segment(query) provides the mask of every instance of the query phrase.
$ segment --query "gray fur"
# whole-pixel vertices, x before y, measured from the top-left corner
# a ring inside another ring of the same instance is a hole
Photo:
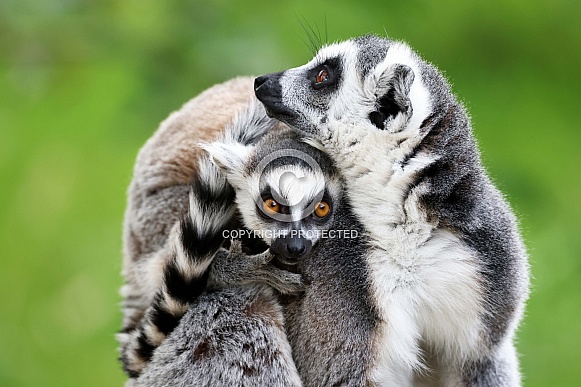
[[[375,295],[371,303],[386,311],[379,318],[387,322],[391,318],[409,321],[410,326],[382,324],[374,343],[374,381],[378,384],[412,385],[412,375],[429,366],[440,376],[440,383],[451,386],[520,386],[518,363],[512,340],[528,295],[528,266],[526,252],[518,231],[516,219],[503,197],[491,182],[482,166],[467,113],[451,92],[448,83],[438,71],[403,44],[375,37],[366,37],[325,47],[308,65],[257,79],[255,86],[257,96],[265,105],[269,114],[322,141],[345,177],[347,191],[357,215],[376,247],[369,251],[367,262],[374,265],[371,274]],[[441,309],[453,311],[457,300],[451,294],[439,299],[428,291],[432,277],[421,277],[431,260],[443,261],[445,270],[457,270],[459,282],[450,282],[449,286],[460,286],[459,295],[474,294],[467,302],[465,312],[433,312],[431,301],[448,302]],[[309,104],[313,96],[324,91],[310,89],[308,79],[311,70],[327,58],[341,56],[342,84],[326,93],[326,109]],[[425,322],[426,316],[438,316],[444,321],[467,319],[478,311],[478,318],[472,328],[453,337],[444,323],[437,330]],[[459,259],[446,261],[443,251],[429,246],[448,242],[451,254],[457,254]],[[433,363],[422,363],[422,346]],[[397,309],[398,303],[408,303],[410,308]],[[410,334],[408,339],[396,343],[394,339]],[[391,281],[401,287],[388,288]],[[383,123],[379,114],[388,113]]]
[[[367,35],[354,39],[354,41],[358,47],[357,68],[361,78],[365,78],[371,70],[383,60],[389,47],[389,41],[380,38],[374,35]]]
[[[188,195],[192,178],[197,175],[197,161],[202,152],[197,144],[202,141],[210,141],[216,139],[241,110],[254,98],[252,94],[252,79],[247,77],[234,79],[208,89],[187,103],[178,111],[171,114],[138,153],[131,183],[128,192],[128,201],[125,215],[123,237],[123,272],[125,283],[121,291],[123,298],[123,329],[132,329],[143,315],[161,281],[161,273],[158,269],[158,263],[169,259],[171,252],[168,240],[170,231],[188,209]]]
[[[369,379],[368,371],[371,360],[371,339],[378,317],[377,311],[374,309],[369,291],[367,267],[364,259],[367,247],[367,240],[364,235],[362,227],[352,213],[346,197],[344,197],[337,210],[333,229],[356,230],[359,236],[355,239],[340,238],[321,241],[318,247],[304,263],[302,270],[309,284],[301,297],[287,297],[285,307],[287,334],[293,350],[293,358],[305,386],[359,386],[368,385]]]
[[[241,386],[256,387],[271,386],[275,387],[300,386],[301,382],[294,368],[284,329],[284,318],[277,298],[268,287],[258,286],[233,287],[218,291],[205,293],[193,304],[176,329],[156,351],[150,365],[136,382],[136,386]]]

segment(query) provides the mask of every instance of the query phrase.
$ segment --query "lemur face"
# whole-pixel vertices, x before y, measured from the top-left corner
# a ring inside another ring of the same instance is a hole
[[[411,123],[418,126],[427,114],[429,103],[426,90],[419,80],[419,58],[404,44],[373,36],[366,36],[359,38],[328,46],[321,49],[315,57],[306,65],[281,72],[258,77],[255,81],[255,92],[257,97],[265,106],[268,114],[298,129],[323,139],[333,135],[334,130],[347,130],[355,126],[362,136],[368,131],[384,131],[388,133],[399,132]]]
[[[236,200],[246,226],[253,231],[267,243],[272,251],[284,259],[283,263],[293,265],[309,253],[333,223],[336,207],[341,200],[342,190],[340,179],[322,152],[298,140],[297,136],[289,131],[286,135],[267,136],[256,145],[248,146],[217,142],[204,146],[236,191]]]

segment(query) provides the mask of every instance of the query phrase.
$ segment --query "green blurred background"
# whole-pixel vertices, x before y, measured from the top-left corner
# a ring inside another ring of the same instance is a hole
[[[526,386],[576,386],[581,378],[581,221],[581,162],[578,96],[581,89],[581,1],[504,1],[310,1],[284,2],[280,1],[74,0],[0,0],[0,241],[2,260],[0,272],[0,386],[119,386],[124,379],[117,360],[115,333],[120,326],[119,297],[121,258],[121,231],[126,192],[137,150],[169,113],[209,86],[237,75],[266,73],[305,63],[311,56],[301,23],[316,26],[332,41],[372,32],[405,40],[444,71],[469,109],[486,166],[517,212],[530,253],[534,287],[518,340]]]

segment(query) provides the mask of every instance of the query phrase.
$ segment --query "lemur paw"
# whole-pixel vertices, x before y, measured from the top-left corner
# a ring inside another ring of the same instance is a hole
[[[286,270],[280,269],[271,264],[268,264],[265,269],[263,281],[264,281],[279,292],[283,294],[290,294],[304,292],[306,285],[301,274],[291,272]]]
[[[237,240],[232,240],[229,250],[221,249],[214,260],[211,266],[211,273],[210,277],[216,286],[238,285],[261,284],[267,284],[283,294],[296,293],[304,290],[304,284],[300,274],[290,272],[276,267],[270,263],[274,257],[271,251],[267,250],[261,253],[252,255],[245,254],[242,250],[241,242]]]

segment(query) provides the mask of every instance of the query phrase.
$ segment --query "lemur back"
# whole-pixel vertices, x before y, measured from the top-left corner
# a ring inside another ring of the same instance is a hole
[[[136,382],[135,386],[215,386],[220,387],[241,386],[302,386],[291,356],[291,351],[285,333],[283,313],[277,295],[267,286],[258,286],[232,287],[217,291],[205,292],[193,303],[176,328],[156,350],[150,362]]]
[[[255,92],[270,115],[321,141],[345,177],[346,189],[356,215],[363,224],[371,246],[366,255],[372,302],[379,315],[372,345],[371,384],[409,386],[418,378],[434,371],[434,382],[449,386],[519,386],[520,376],[513,338],[528,296],[528,259],[513,213],[482,167],[468,116],[437,69],[422,59],[405,44],[373,36],[365,36],[324,47],[308,64],[278,73],[266,75],[255,79]]]

